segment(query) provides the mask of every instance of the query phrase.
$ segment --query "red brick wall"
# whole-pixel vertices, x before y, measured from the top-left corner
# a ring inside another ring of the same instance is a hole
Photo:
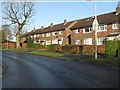
[[[22,48],[27,48],[27,43],[22,43]]]
[[[94,46],[92,45],[85,45],[83,46],[82,55],[94,55]]]
[[[76,54],[89,55],[94,55],[94,46],[92,45],[83,45],[85,46],[77,45],[72,46],[66,45],[68,46],[61,46],[59,45],[55,47],[56,52],[66,52]],[[104,54],[105,52],[105,46],[103,45],[99,45],[98,48],[98,53],[100,54]],[[82,53],[81,54],[81,49],[82,49]],[[81,47],[82,47],[82,48],[81,48]]]
[[[15,42],[11,42],[9,43],[0,43],[0,48],[2,46],[4,48],[8,48],[6,47],[11,48],[16,48],[16,43]]]
[[[99,45],[98,48],[98,53],[103,54],[105,53],[105,46],[103,45]]]

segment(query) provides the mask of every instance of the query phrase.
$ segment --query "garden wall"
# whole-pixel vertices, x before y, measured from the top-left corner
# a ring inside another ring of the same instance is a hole
[[[16,43],[14,42],[11,42],[7,43],[0,43],[0,47],[4,48],[8,48],[6,47],[11,48],[16,48]]]

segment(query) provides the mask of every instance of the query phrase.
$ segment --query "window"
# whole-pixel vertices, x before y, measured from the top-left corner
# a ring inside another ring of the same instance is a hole
[[[49,39],[47,42],[46,40],[46,45],[50,45],[51,43],[51,41]]]
[[[53,37],[54,36],[57,36],[57,32],[52,32]]]
[[[92,45],[92,38],[88,38],[84,39],[84,44],[87,45]]]
[[[49,37],[50,35],[50,33],[46,33],[46,37]]]
[[[75,29],[76,33],[79,33],[80,31],[80,29]]]
[[[44,34],[42,34],[42,37],[44,37]]]
[[[34,42],[35,45],[36,43],[36,41],[32,41]]]
[[[105,42],[105,38],[97,38],[97,45],[101,45],[105,44],[106,40]]]
[[[84,29],[84,33],[88,33],[91,32],[92,28],[90,27],[85,27]]]
[[[108,40],[115,40],[115,37],[108,37]]]
[[[58,44],[58,40],[56,39],[57,40],[52,40],[52,44]]]
[[[39,37],[39,34],[36,36]]]
[[[31,39],[33,37],[31,34]]]
[[[60,36],[63,32],[64,31],[59,31]]]
[[[118,29],[118,22],[114,22],[112,25],[112,29]]]
[[[102,24],[98,26],[98,31],[107,31],[107,25]]]
[[[76,44],[79,45],[80,45],[80,40],[76,40]]]
[[[36,35],[34,35],[34,38],[36,38]]]

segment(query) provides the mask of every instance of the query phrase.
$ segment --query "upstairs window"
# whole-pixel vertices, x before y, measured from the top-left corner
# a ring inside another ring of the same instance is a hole
[[[98,31],[107,31],[107,25],[101,24],[98,26]]]
[[[60,36],[63,32],[64,31],[59,31]]]
[[[75,29],[76,33],[79,33],[80,31],[80,29]]]
[[[92,29],[91,27],[86,27],[82,30],[84,30],[84,33],[90,33]]]
[[[44,37],[44,34],[42,34],[42,37]]]
[[[34,38],[36,38],[36,35],[34,35]]]
[[[52,32],[53,37],[54,36],[57,36],[58,35],[57,32]]]
[[[120,23],[116,22],[113,22],[112,27],[112,29],[118,29],[118,24]]]
[[[40,35],[41,34],[36,35],[39,37]]]
[[[46,33],[46,37],[50,37],[50,33]]]

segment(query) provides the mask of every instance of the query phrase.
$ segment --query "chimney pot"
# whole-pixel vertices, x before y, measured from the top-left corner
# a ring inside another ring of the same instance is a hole
[[[53,23],[51,23],[50,26],[53,27]]]
[[[64,23],[64,25],[67,24],[67,20],[65,18]]]
[[[43,30],[43,28],[45,27],[41,26],[41,30]]]
[[[120,14],[120,6],[118,5],[117,4],[116,11],[116,15]]]

